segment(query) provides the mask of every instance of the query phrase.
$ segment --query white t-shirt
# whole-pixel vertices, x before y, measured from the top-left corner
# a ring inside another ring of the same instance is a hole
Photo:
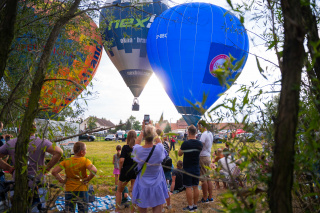
[[[213,136],[211,132],[207,131],[206,131],[202,133],[200,140],[203,144],[203,147],[201,153],[200,151],[200,156],[212,157],[211,156],[211,151],[213,140]]]
[[[228,172],[228,168],[227,164],[229,165],[229,168],[231,172],[231,174],[236,166],[236,164],[232,161],[230,155],[227,159],[227,163],[226,161],[226,158],[225,157],[221,158],[218,162],[218,167],[220,167],[221,168],[220,173],[229,174]]]

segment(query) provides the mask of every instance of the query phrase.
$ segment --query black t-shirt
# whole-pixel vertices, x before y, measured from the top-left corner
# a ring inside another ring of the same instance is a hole
[[[194,139],[190,139],[182,143],[181,148],[184,152],[183,163],[183,167],[185,168],[189,168],[195,166],[199,166],[199,162],[200,158],[199,156],[201,151],[203,147],[203,144],[198,140]]]
[[[183,187],[183,173],[177,170],[175,170],[172,172],[172,176],[176,176],[175,183],[174,191],[175,190],[181,190]]]
[[[122,149],[121,153],[120,158],[124,158],[125,159],[123,164],[123,168],[130,167],[134,164],[134,162],[132,158],[131,159],[131,154],[133,150],[134,149],[129,147],[131,146],[127,145],[124,145],[122,148]]]

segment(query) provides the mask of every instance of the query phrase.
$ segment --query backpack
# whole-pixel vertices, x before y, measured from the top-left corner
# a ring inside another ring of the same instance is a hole
[[[172,160],[169,156],[168,154],[163,160],[162,163],[163,166],[167,166],[165,167],[163,167],[163,171],[166,172],[171,171],[172,165]],[[171,168],[168,168],[169,167]]]

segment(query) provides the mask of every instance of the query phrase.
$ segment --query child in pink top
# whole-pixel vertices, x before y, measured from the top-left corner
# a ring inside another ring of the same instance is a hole
[[[119,167],[119,163],[121,151],[121,145],[117,145],[116,147],[117,155],[116,153],[113,157],[114,170],[113,173],[115,176],[115,183],[116,187],[118,185],[118,181],[120,172]]]

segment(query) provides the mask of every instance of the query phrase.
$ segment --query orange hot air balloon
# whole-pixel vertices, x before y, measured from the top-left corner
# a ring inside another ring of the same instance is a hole
[[[102,54],[102,39],[100,35],[97,31],[97,26],[89,16],[85,15],[82,17],[78,17],[71,21],[65,28],[57,40],[53,51],[50,57],[50,62],[46,74],[46,79],[41,91],[40,107],[50,114],[55,114],[60,112],[63,108],[71,103],[86,87],[90,82],[94,76],[98,67]],[[5,79],[9,87],[13,88],[25,71],[36,70],[36,65],[39,60],[39,51],[41,54],[43,44],[34,38],[34,32],[26,33],[15,41],[13,45],[13,50],[10,56],[19,55],[19,60],[23,63],[16,66],[13,60],[9,60],[7,72]],[[26,100],[28,96],[30,87],[28,87],[25,92]],[[41,37],[39,33],[36,36]]]

